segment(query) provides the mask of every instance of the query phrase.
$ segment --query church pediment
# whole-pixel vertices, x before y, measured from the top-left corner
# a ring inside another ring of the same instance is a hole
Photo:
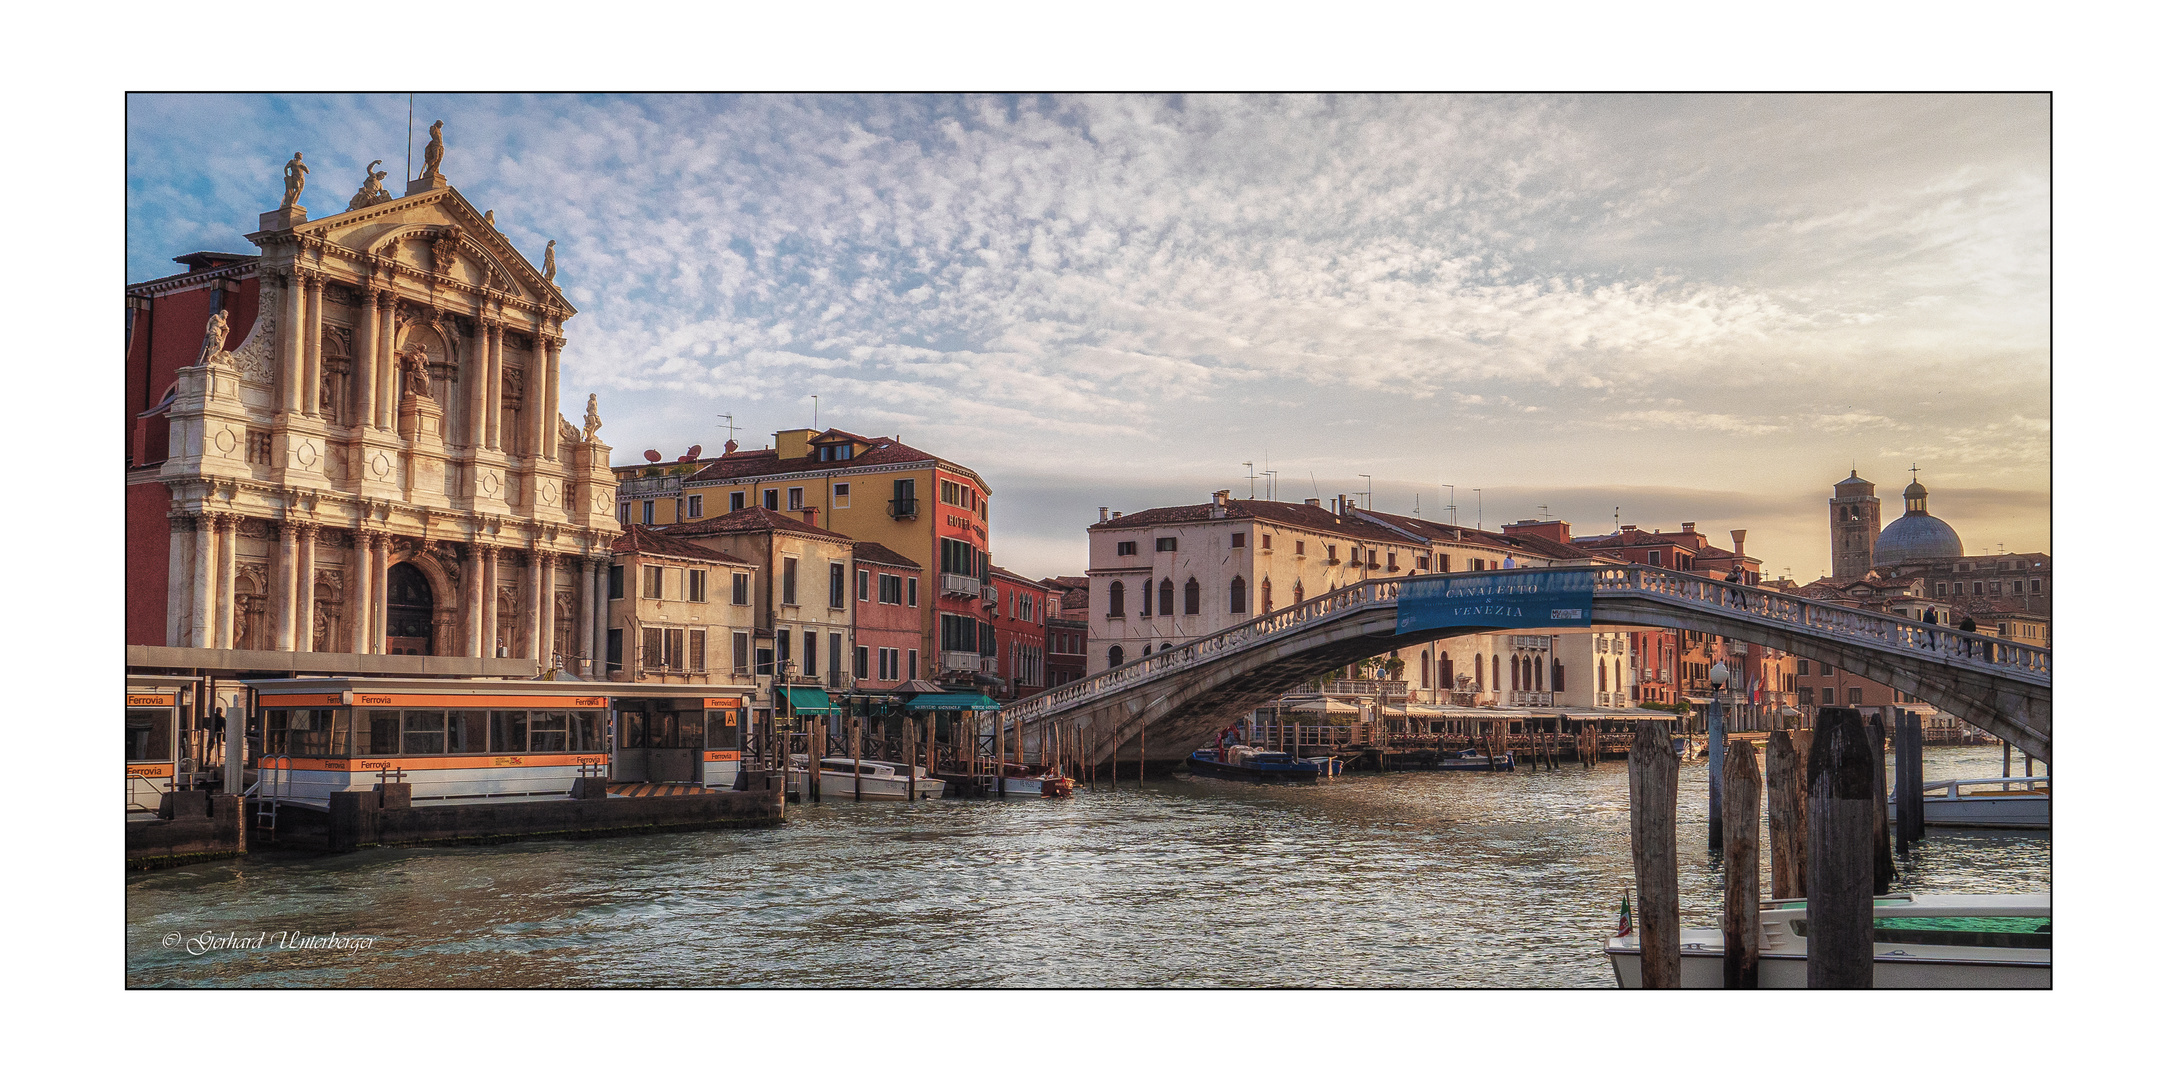
[[[576,310],[524,255],[454,188],[445,187],[397,199],[391,199],[293,226],[291,234],[305,242],[312,239],[345,256],[373,261],[388,258],[401,268],[442,277],[477,290],[487,290],[542,309],[560,309],[565,318]]]

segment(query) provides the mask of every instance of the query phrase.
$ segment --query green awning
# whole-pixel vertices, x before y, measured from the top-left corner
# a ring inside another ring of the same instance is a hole
[[[917,695],[908,701],[905,707],[909,711],[955,710],[996,711],[1002,708],[999,704],[985,695],[978,693],[926,693]]]
[[[788,700],[795,714],[832,714],[838,711],[825,690],[820,688],[798,687],[785,688]]]

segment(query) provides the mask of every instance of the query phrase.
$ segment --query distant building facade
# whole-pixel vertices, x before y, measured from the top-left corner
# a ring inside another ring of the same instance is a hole
[[[612,611],[606,641],[607,678],[611,681],[725,684],[739,680],[748,690],[752,682],[748,647],[757,629],[758,565],[686,539],[669,536],[642,526],[630,526],[614,543],[609,585]]]

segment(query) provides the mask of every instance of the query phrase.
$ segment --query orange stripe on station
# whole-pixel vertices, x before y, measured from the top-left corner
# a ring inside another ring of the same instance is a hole
[[[131,707],[170,707],[176,704],[175,694],[134,694],[127,694],[127,705]]]
[[[175,766],[170,763],[139,763],[127,765],[126,770],[128,778],[168,778],[174,775]]]
[[[741,751],[721,750],[711,750],[706,752],[704,760],[712,762],[740,761],[742,757]]]
[[[605,764],[605,754],[551,754],[493,755],[475,754],[462,756],[420,757],[371,756],[350,758],[291,758],[289,766],[271,764],[279,755],[264,756],[260,760],[262,767],[275,768],[286,767],[298,771],[321,771],[371,773],[382,770],[429,771],[461,769],[569,767]]]

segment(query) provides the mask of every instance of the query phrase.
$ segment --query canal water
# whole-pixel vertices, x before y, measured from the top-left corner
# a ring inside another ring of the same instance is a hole
[[[132,986],[374,987],[647,986],[838,987],[1607,987],[1614,981],[1601,947],[1631,880],[1625,762],[1566,766],[1554,772],[1352,774],[1321,785],[1277,786],[1198,778],[1083,790],[1072,800],[792,806],[783,828],[464,848],[386,850],[303,860],[242,859],[129,876],[127,887],[127,983]],[[2050,888],[2050,834],[1935,830],[1901,866],[1901,890],[2011,892]],[[1719,921],[1723,869],[1705,848],[1706,767],[1681,765],[1680,858],[1684,924],[1713,927]],[[1927,749],[1929,779],[1999,775],[1999,747]]]

